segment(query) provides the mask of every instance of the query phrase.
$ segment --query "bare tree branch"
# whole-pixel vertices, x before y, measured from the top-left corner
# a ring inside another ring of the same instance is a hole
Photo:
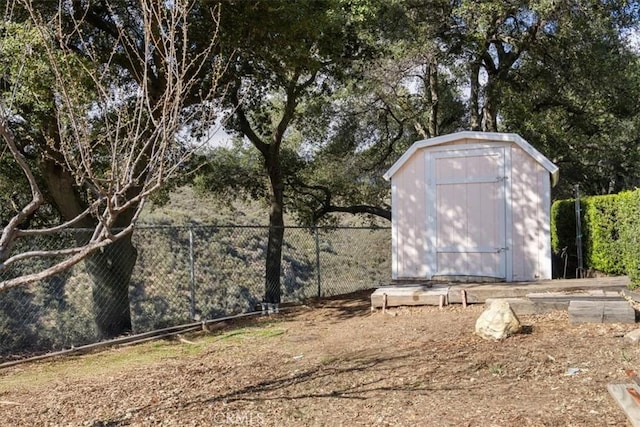
[[[377,206],[365,205],[357,205],[343,206],[329,205],[325,206],[314,212],[313,216],[314,222],[316,222],[328,213],[338,213],[361,214],[371,214],[391,221],[391,210]]]
[[[31,201],[15,214],[4,228],[0,240],[0,261],[6,258],[12,249],[17,234],[18,228],[28,216],[34,213],[42,204],[44,200],[42,193],[37,184],[35,177],[22,153],[17,148],[14,135],[8,127],[6,119],[0,117],[0,133],[13,157],[26,177],[31,189]]]
[[[108,240],[102,240],[79,247],[55,251],[38,251],[26,252],[11,258],[5,262],[0,264],[0,271],[9,265],[17,261],[35,257],[43,258],[70,255],[68,258],[54,265],[39,272],[21,276],[0,282],[0,292],[16,287],[39,281],[72,267],[99,249],[110,244],[114,241],[124,237],[133,231],[133,223],[131,226],[113,236],[113,238]]]
[[[3,229],[0,239],[0,272],[8,270],[13,264],[35,258],[61,257],[60,261],[48,268],[0,282],[0,290],[41,280],[69,268],[97,250],[131,233],[147,199],[178,174],[196,150],[208,141],[193,143],[180,136],[194,124],[207,129],[215,124],[217,82],[227,66],[216,59],[215,52],[219,8],[211,7],[209,20],[214,24],[210,41],[195,51],[189,32],[195,0],[175,0],[171,2],[139,0],[135,16],[131,17],[108,1],[102,3],[107,9],[106,15],[94,10],[95,4],[78,1],[66,2],[61,0],[56,15],[44,19],[35,0],[17,0],[28,14],[29,22],[23,24],[37,31],[39,47],[54,82],[51,88],[58,136],[44,151],[52,154],[46,161],[53,161],[75,180],[75,187],[88,195],[86,207],[74,217],[52,227],[22,230],[18,227],[44,204],[44,198],[31,167],[19,150],[9,120],[15,113],[11,107],[14,96],[0,100],[0,133],[11,155],[21,169],[31,188],[31,201],[19,210]],[[29,250],[16,254],[12,253],[18,238],[56,233],[74,226],[90,216],[95,226],[87,244],[55,250]],[[87,26],[103,33],[102,42],[95,47]],[[17,84],[28,84],[17,79]]]

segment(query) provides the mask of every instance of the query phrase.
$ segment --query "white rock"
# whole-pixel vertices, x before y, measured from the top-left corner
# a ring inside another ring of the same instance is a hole
[[[491,304],[480,316],[476,321],[475,332],[484,339],[500,340],[516,333],[520,330],[520,324],[519,320],[511,308],[508,302],[503,300],[494,300]]]
[[[640,329],[634,329],[626,334],[624,337],[625,340],[633,344],[638,344],[640,341]]]

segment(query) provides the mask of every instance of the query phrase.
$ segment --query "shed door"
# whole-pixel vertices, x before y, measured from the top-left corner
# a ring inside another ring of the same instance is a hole
[[[508,179],[505,166],[505,147],[442,151],[432,153],[431,169],[433,176],[431,192],[435,195],[436,202],[433,228],[435,232],[435,252],[432,256],[435,263],[435,275],[485,276],[506,279],[506,212],[507,204],[505,188]]]

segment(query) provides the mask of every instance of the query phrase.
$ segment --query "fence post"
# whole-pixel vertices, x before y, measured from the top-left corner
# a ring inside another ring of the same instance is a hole
[[[194,261],[193,238],[193,233],[192,228],[193,227],[189,226],[189,259],[190,281],[190,311],[191,319],[194,320],[196,315],[195,287],[195,274]]]
[[[315,235],[316,257],[316,261],[317,283],[317,295],[319,299],[321,296],[321,283],[320,260],[320,253],[319,236],[317,224],[315,227],[314,225]]]
[[[575,184],[575,205],[576,227],[576,244],[577,252],[578,266],[576,270],[576,278],[585,278],[585,272],[583,262],[583,252],[582,247],[583,239],[581,228],[581,206],[580,199],[579,184]]]

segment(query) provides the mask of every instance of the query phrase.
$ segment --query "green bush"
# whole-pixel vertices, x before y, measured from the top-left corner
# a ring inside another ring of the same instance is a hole
[[[558,200],[553,203],[551,209],[551,243],[552,251],[557,254],[561,253],[563,248],[567,247],[568,253],[576,254],[576,235],[575,212],[574,199],[567,199],[565,200]]]
[[[633,191],[622,192],[618,196],[618,224],[620,248],[622,253],[622,260],[626,273],[631,280],[633,288],[640,285],[640,188]]]
[[[619,223],[617,219],[618,203],[618,195],[589,196],[582,200],[583,216],[584,254],[585,266],[612,275],[619,275],[624,274],[625,268],[623,263],[621,246],[619,240]]]
[[[584,268],[594,269],[610,275],[628,274],[634,287],[640,286],[640,189],[614,195],[592,196],[581,199]],[[567,246],[569,255],[576,255],[575,199],[554,201],[551,210],[551,237],[552,249],[555,254],[560,254],[563,248]]]

